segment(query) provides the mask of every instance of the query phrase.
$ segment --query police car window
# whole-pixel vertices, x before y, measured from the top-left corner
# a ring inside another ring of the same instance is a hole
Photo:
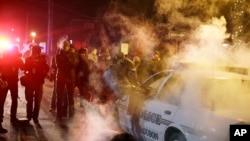
[[[160,100],[166,102],[170,104],[176,105],[180,105],[181,96],[181,92],[183,91],[184,86],[184,82],[181,78],[181,77],[177,75],[173,75],[164,85],[160,91],[157,97]]]
[[[155,82],[161,79],[163,79],[168,75],[169,75],[170,72],[160,72],[162,73],[158,73],[154,75],[141,84],[141,87],[146,88],[150,86],[151,87],[155,84],[157,83]]]

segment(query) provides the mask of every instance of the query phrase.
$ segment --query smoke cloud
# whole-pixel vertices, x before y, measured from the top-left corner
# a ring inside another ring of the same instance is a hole
[[[249,50],[244,43],[239,46],[225,45],[225,41],[229,36],[226,27],[227,22],[223,16],[216,18],[213,15],[217,15],[221,6],[227,4],[231,0],[201,0],[203,1],[197,0],[188,1],[182,0],[177,1],[169,0],[156,0],[155,6],[157,11],[158,16],[164,15],[168,15],[168,24],[174,25],[180,23],[189,25],[193,30],[185,36],[187,39],[178,46],[179,50],[172,53],[166,65],[167,66],[181,62],[200,64],[198,71],[196,67],[185,73],[183,77],[187,84],[182,99],[186,112],[186,116],[192,117],[197,119],[197,112],[202,112],[203,107],[206,107],[213,111],[225,116],[234,117],[236,116],[245,119],[249,119],[250,115],[248,111],[250,97],[248,88],[249,82],[247,81],[237,81],[237,80],[206,83],[200,81],[200,78],[215,76],[217,71],[221,71],[222,67],[226,70],[231,67],[240,68],[245,68],[247,73],[244,78],[248,79],[248,70],[250,65],[249,61],[250,57]],[[118,31],[121,38],[120,43],[125,42],[129,42],[130,52],[144,56],[152,55],[152,51],[162,42],[157,37],[157,32],[155,32],[155,26],[163,26],[159,24],[156,25],[148,21],[135,17],[128,17],[121,14],[107,13],[103,19],[108,23],[108,28],[109,34],[115,36]],[[90,133],[94,131],[99,132],[101,137],[108,132],[99,131],[100,127],[106,127],[114,123],[112,117],[105,118],[101,116],[99,117],[93,118],[93,113],[87,113],[86,118],[90,124],[87,126]],[[197,122],[198,123],[207,122],[211,115],[207,115],[206,113],[202,113]],[[201,15],[197,16],[192,16],[192,11],[189,13],[185,13],[185,9],[190,9],[190,7],[194,11],[202,11]],[[89,140],[99,140],[97,137],[89,136]],[[168,49],[170,48],[169,44],[164,44],[163,48]],[[203,13],[206,17],[214,17],[201,19]],[[223,80],[229,76],[229,74],[219,79]],[[107,37],[103,43],[108,44]],[[230,77],[236,78],[237,76],[230,74]],[[119,45],[107,45],[110,46],[114,46],[119,47]],[[113,48],[115,53],[118,48]],[[105,32],[103,32],[101,36],[105,36]],[[214,84],[220,84],[220,88],[216,85]]]
[[[84,101],[85,110],[86,114],[85,114],[84,118],[80,119],[84,121],[84,126],[82,126],[81,131],[76,132],[79,134],[75,137],[75,140],[79,140],[98,141],[110,141],[115,135],[120,133],[122,132],[119,128],[117,120],[112,112],[112,107],[110,104],[106,104],[100,105],[87,102],[89,101]]]
[[[153,27],[152,23],[145,21],[141,21],[135,17],[134,18],[123,16],[125,15],[110,13],[112,14],[106,14],[105,19],[109,24],[110,31],[117,32],[119,32],[119,34],[122,38],[121,37],[120,44],[116,46],[119,48],[121,43],[129,43],[129,53],[135,52],[138,56],[139,55],[147,56],[151,54],[155,46],[159,44],[159,42],[156,35],[153,31]],[[110,34],[116,36],[114,35],[118,33],[110,33]],[[113,48],[113,50],[117,51],[117,48]]]
[[[215,113],[230,118],[249,120],[250,114],[247,109],[250,105],[248,101],[250,100],[249,77],[249,62],[248,62],[250,50],[243,44],[239,46],[224,46],[224,41],[229,36],[226,32],[226,23],[224,17],[219,18],[213,18],[209,23],[201,25],[190,34],[190,38],[181,45],[183,49],[179,52],[177,61],[185,63],[193,64],[194,67],[190,67],[188,71],[183,74],[183,78],[187,84],[182,99],[183,107],[185,107],[186,115],[195,119],[194,115],[200,113],[199,119],[196,119],[197,123],[204,123],[205,120],[207,124],[213,123],[208,119],[212,117],[202,108],[207,108],[213,111]],[[219,129],[223,123],[215,125],[213,126]],[[229,73],[221,73],[221,71],[226,71]],[[207,79],[209,78],[217,78],[215,79]]]

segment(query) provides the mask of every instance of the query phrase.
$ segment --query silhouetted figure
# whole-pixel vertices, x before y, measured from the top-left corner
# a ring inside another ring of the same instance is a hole
[[[137,77],[136,69],[134,64],[133,61],[125,57],[123,53],[119,53],[118,56],[117,67],[116,71],[117,79],[118,85],[117,83],[118,91],[119,95],[123,95],[125,94],[129,95],[129,102],[127,111],[130,116],[131,114],[131,121],[132,129],[135,135],[137,135],[138,138],[141,138],[140,134],[139,115],[140,111],[142,107],[142,101],[140,100],[140,96],[138,92],[137,91],[139,83]]]
[[[2,93],[3,88],[7,87],[8,83],[7,85],[7,81],[4,80],[1,75],[2,75],[1,72],[2,67],[3,69],[2,64],[3,64],[2,61],[2,56],[0,53],[0,133],[7,133],[8,131],[7,129],[3,128],[2,124],[3,120],[4,106],[4,105],[6,98],[7,97],[2,94],[3,92]]]
[[[70,48],[70,44],[67,40],[63,41],[62,47],[60,47],[60,51],[59,52],[56,56],[56,66],[57,70],[56,75],[56,97],[57,103],[56,118],[55,122],[60,123],[62,123],[62,118],[66,113],[62,113],[66,111],[68,110],[64,107],[64,97],[66,96],[68,100],[69,110],[69,114],[71,117],[74,112],[74,95],[75,82],[76,76],[75,71],[71,71],[74,70],[76,67],[78,62],[73,58],[71,57]]]
[[[135,66],[138,79],[139,83],[141,83],[146,79],[149,77],[148,69],[149,65],[147,61],[145,59],[138,57],[140,56],[135,56],[134,58],[133,56],[133,61]]]
[[[46,60],[46,56],[41,54],[41,47],[36,45],[31,47],[31,55],[25,59],[25,63],[24,70],[25,74],[28,76],[29,80],[25,87],[25,97],[27,101],[27,106],[26,104],[27,110],[27,118],[30,122],[31,119],[33,119],[34,123],[39,123],[38,119],[40,108],[40,106],[43,94],[43,86],[45,77],[46,77],[49,70],[49,65],[48,65]]]
[[[67,116],[72,117],[74,114],[75,109],[74,104],[74,93],[76,85],[76,77],[77,79],[76,72],[77,66],[79,62],[78,53],[75,47],[71,44],[70,43],[70,47],[67,56],[68,54],[68,59],[72,62],[74,66],[70,67],[70,82],[72,86],[72,90],[68,90],[64,92],[65,96],[63,98],[63,116]],[[71,91],[73,92],[71,95]]]
[[[51,69],[49,76],[49,80],[53,82],[53,89],[50,103],[50,107],[49,111],[51,112],[55,112],[56,110],[56,83],[55,79],[56,75],[56,70],[57,72],[55,57],[57,55],[54,55],[51,60],[50,70]]]
[[[163,70],[163,66],[161,57],[160,56],[160,52],[156,51],[155,51],[152,59],[149,65],[149,74],[152,75],[158,72]]]
[[[89,79],[90,71],[89,66],[87,60],[88,62],[88,52],[87,48],[82,48],[78,51],[79,57],[79,62],[77,66],[76,72],[77,72],[76,86],[78,87],[80,94],[80,107],[83,107],[83,102],[84,98],[86,100],[90,99],[89,86]]]
[[[23,69],[24,65],[21,55],[17,46],[14,46],[14,47],[7,51],[3,53],[3,57],[1,62],[1,66],[0,70],[1,76],[7,85],[3,88],[1,90],[1,100],[0,113],[1,118],[0,120],[2,120],[3,114],[3,104],[6,98],[8,91],[10,91],[11,97],[11,102],[12,100],[10,112],[11,114],[10,121],[15,124],[16,123],[19,121],[16,116],[18,103],[18,80],[19,80],[18,76],[19,70]]]

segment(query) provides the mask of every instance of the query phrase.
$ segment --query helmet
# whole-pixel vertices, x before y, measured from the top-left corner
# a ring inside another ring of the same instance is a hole
[[[38,46],[39,45],[35,45],[31,47],[31,53],[34,54],[40,54],[41,52],[42,47]]]

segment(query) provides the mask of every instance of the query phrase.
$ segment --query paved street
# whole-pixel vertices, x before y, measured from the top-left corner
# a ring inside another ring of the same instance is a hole
[[[65,117],[63,126],[55,124],[53,121],[55,117],[54,114],[49,112],[49,103],[52,92],[53,83],[46,80],[44,87],[44,94],[42,102],[39,118],[40,125],[36,125],[33,121],[27,122],[26,119],[26,102],[24,94],[24,87],[19,86],[19,101],[18,106],[17,117],[22,121],[17,125],[12,125],[10,122],[10,107],[11,103],[10,94],[8,94],[5,104],[5,109],[3,126],[8,130],[8,134],[0,134],[0,141],[108,141],[116,134],[121,132],[113,115],[109,110],[112,109],[107,105],[103,105],[91,104],[85,101],[85,108],[80,107],[79,99],[76,93],[75,99],[75,103],[76,111],[74,117],[70,119]]]

